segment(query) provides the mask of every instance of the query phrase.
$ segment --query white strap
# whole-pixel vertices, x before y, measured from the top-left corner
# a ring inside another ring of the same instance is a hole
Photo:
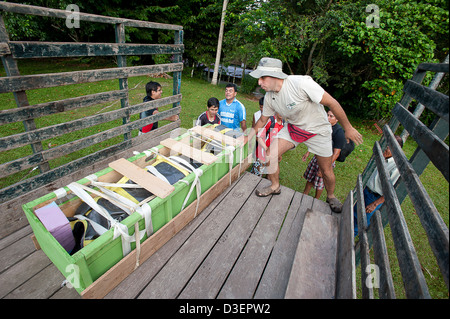
[[[66,196],[67,196],[67,192],[63,186],[62,188],[56,189],[54,192],[55,196],[56,194],[57,199],[60,199]]]
[[[77,186],[78,187],[93,194],[106,199],[129,214],[131,214],[133,210],[133,207],[129,205],[123,204],[125,203],[113,195],[118,195],[118,194],[111,192],[110,193],[106,192],[101,192],[93,189],[85,185],[80,184],[76,184]],[[104,189],[103,187],[97,186],[100,190]],[[92,184],[93,186],[97,183],[93,181]]]
[[[123,256],[125,256],[131,252],[131,242],[135,241],[134,236],[130,236],[128,230],[127,226],[118,222],[101,206],[91,197],[83,187],[85,186],[74,182],[70,184],[69,183],[68,188],[81,199],[93,209],[109,221],[110,225],[114,230],[113,240],[120,236],[122,241],[122,246]],[[90,189],[91,192],[95,190]],[[94,191],[98,194],[99,192]]]
[[[192,172],[196,169],[189,163],[189,162],[178,156],[170,156],[168,159],[172,162],[176,162],[177,166],[182,165],[186,166],[185,167],[184,169],[189,171]]]
[[[91,181],[92,183],[92,181],[96,181],[98,180],[98,176],[94,174],[92,174],[85,177],[85,178]]]
[[[80,184],[73,182],[66,186],[84,202],[106,219],[112,224],[116,222],[102,206],[98,205],[98,203],[82,188]]]
[[[228,154],[229,172],[229,183],[231,187],[232,181],[232,177],[231,173],[233,165],[234,158],[234,154],[233,153],[235,149],[235,147],[231,146],[227,146],[226,149],[228,151],[227,156]],[[224,155],[226,155],[225,153]]]
[[[184,201],[182,206],[181,211],[184,209],[187,202],[193,190],[194,186],[196,187],[197,198],[196,211],[194,217],[195,218],[197,214],[198,210],[201,193],[201,182],[199,177],[203,174],[203,171],[199,169],[194,169],[193,173],[195,174],[195,177],[190,189]]]
[[[182,167],[178,164],[180,163],[175,162],[169,158],[159,153],[158,153],[157,149],[155,152],[154,148],[150,148],[152,149],[149,149],[149,151],[153,152],[158,156],[159,156],[168,162],[169,162],[180,169],[185,170],[187,169]]]
[[[152,213],[151,206],[147,203],[145,203],[140,206],[131,200],[123,196],[108,189],[98,186],[103,192],[113,197],[122,203],[127,207],[132,209],[124,210],[130,215],[134,212],[138,212],[144,220],[145,224],[145,231],[149,237],[153,233],[153,229],[152,225],[151,214]],[[139,238],[142,239],[143,235]]]
[[[85,220],[89,222],[96,232],[100,235],[101,235],[107,231],[109,229],[107,229],[101,225],[87,217],[83,215],[75,215],[74,218],[76,218],[80,220]]]
[[[143,187],[137,184],[126,183],[122,184],[116,183],[96,182],[92,182],[91,184],[96,186],[111,187],[129,188],[143,188]]]
[[[202,176],[203,172],[203,170],[194,168],[189,162],[179,157],[173,156],[171,156],[170,159],[178,162],[181,164],[186,166],[189,170],[195,174],[195,177],[187,196],[186,197],[184,201],[182,206],[181,211],[184,209],[187,202],[193,190],[193,187],[196,186],[197,199],[196,210],[194,217],[195,218],[198,212],[199,203],[201,194],[201,185],[200,176]]]
[[[238,176],[242,175],[241,174],[241,171],[243,159],[244,144],[239,144],[240,154],[239,165],[239,169]]]
[[[147,170],[155,176],[167,183],[170,184],[170,183],[165,176],[158,171],[155,166],[153,166],[149,165],[151,166],[146,166]]]

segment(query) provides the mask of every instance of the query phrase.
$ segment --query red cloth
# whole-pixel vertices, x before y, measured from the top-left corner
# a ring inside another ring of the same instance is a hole
[[[315,136],[316,134],[308,132],[296,126],[289,123],[288,124],[288,130],[291,138],[295,141],[301,143]]]
[[[276,121],[274,126],[272,129],[270,128],[272,124],[270,117],[264,128],[258,135],[258,137],[262,137],[264,140],[264,135],[265,137],[265,142],[267,147],[270,147],[270,145],[273,139],[279,131],[283,128],[283,124],[278,124]],[[263,148],[259,145],[258,146],[256,152],[257,158],[264,162],[266,161],[265,154],[266,153]]]
[[[153,123],[150,124],[145,126],[143,128],[142,126],[142,131],[143,133],[147,133],[151,131],[153,126]]]

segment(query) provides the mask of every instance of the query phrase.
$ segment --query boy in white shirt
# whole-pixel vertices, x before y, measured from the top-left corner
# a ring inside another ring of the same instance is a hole
[[[378,170],[375,168],[366,185],[363,192],[365,205],[365,209],[367,220],[367,226],[371,225],[370,224],[370,219],[375,212],[375,211],[380,209],[383,204],[385,200],[383,194],[381,183],[379,176]],[[384,150],[383,155],[386,161],[385,164],[386,170],[391,179],[392,184],[395,184],[400,176],[400,174],[398,170],[389,147],[386,147],[385,152]],[[357,204],[354,207],[354,235],[357,236],[358,234],[357,211]],[[403,141],[401,137],[395,134],[395,137],[400,146],[403,147]]]

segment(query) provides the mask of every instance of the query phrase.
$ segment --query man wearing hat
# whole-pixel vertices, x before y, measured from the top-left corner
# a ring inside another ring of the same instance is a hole
[[[324,106],[328,107],[340,122],[345,131],[346,140],[353,140],[357,145],[362,143],[362,136],[357,130],[353,128],[340,104],[309,76],[289,75],[282,72],[282,62],[278,59],[265,57],[261,59],[256,70],[249,74],[255,78],[259,78],[258,83],[266,92],[262,115],[249,135],[248,140],[260,129],[265,126],[268,119],[276,113],[280,114],[285,120],[287,124],[278,134],[267,153],[270,162],[268,178],[273,184],[261,190],[256,190],[256,195],[260,197],[280,194],[281,190],[279,182],[279,171],[278,158],[284,153],[302,143],[306,145],[309,152],[315,154],[322,173],[327,194],[327,200],[333,212],[340,213],[342,205],[334,195],[335,183],[335,177],[332,166],[332,140],[331,135],[332,131]]]

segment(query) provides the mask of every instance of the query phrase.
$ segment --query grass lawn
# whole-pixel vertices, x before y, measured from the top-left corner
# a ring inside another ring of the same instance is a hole
[[[336,176],[336,195],[343,202],[350,191],[355,187],[357,175],[363,172],[371,156],[374,142],[381,138],[374,126],[374,121],[367,121],[349,117],[352,124],[364,136],[364,143],[356,148],[344,163],[337,162],[335,170]],[[431,293],[432,298],[449,298],[448,291],[440,273],[417,215],[409,198],[401,205]],[[206,110],[206,101],[213,96],[220,100],[224,98],[225,83],[214,86],[201,79],[191,77],[187,69],[181,82],[182,101],[181,126],[186,129],[191,127],[199,114]],[[73,85],[62,88],[41,89],[27,92],[28,98],[31,105],[65,98],[118,89],[118,81],[105,81],[101,82]],[[420,178],[448,227],[449,217],[449,184],[436,168],[431,163]],[[302,155],[306,152],[306,148],[302,145],[296,149],[288,152],[282,157],[280,177],[281,184],[297,191],[302,192],[306,182],[302,176],[308,163],[301,160]],[[19,67],[22,74],[47,73],[114,66],[103,62],[96,64],[71,59],[48,63],[29,61],[20,61]],[[120,102],[116,101],[102,104],[87,108],[49,116],[36,120],[37,127],[42,127],[92,115],[98,113],[120,108]],[[145,77],[129,78],[129,99],[131,105],[140,103],[145,95],[145,84],[151,80],[161,83],[163,88],[163,98],[172,94],[172,79],[159,78],[153,79]],[[44,148],[53,147],[84,136],[95,133],[114,126],[121,125],[121,120],[102,124],[92,128],[60,137],[56,137],[44,142]],[[396,289],[397,298],[404,298],[403,286],[388,225],[385,230]],[[49,162],[52,168],[99,149],[120,141],[124,138],[120,136],[100,145],[95,145]],[[247,113],[247,126],[251,127],[252,116],[259,108],[256,96],[238,93],[237,98],[245,105]],[[4,163],[32,153],[28,146],[0,153],[0,162]],[[30,170],[0,179],[0,187],[4,187],[38,173]],[[4,125],[0,129],[0,137],[24,131],[22,122]],[[13,94],[1,94],[0,99],[0,109],[16,108]],[[417,146],[413,140],[408,139],[403,149],[409,159]],[[5,72],[1,68],[0,76],[5,76]],[[134,115],[131,120],[137,120],[139,115]],[[320,198],[325,201],[326,192]],[[133,133],[133,137],[138,134],[136,129]],[[360,285],[360,275],[356,283]],[[162,120],[161,124],[168,123]]]

